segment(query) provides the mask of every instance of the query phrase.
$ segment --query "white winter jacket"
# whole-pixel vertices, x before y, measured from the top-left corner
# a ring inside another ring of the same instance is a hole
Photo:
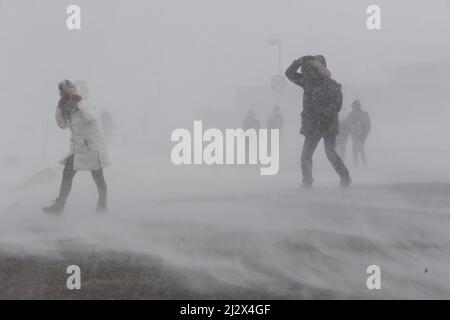
[[[57,107],[55,116],[58,126],[62,129],[70,128],[71,134],[71,139],[70,152],[60,161],[64,165],[68,157],[74,155],[74,170],[79,171],[90,171],[100,169],[110,165],[109,158],[99,124],[97,120],[95,108],[89,102],[89,97],[86,84],[81,81],[75,81],[74,84],[82,99],[78,104],[78,110],[72,112],[70,120],[66,120],[63,116],[61,110]]]

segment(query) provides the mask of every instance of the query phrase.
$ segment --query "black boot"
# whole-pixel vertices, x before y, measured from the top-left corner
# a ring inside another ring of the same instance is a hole
[[[56,199],[52,205],[43,207],[42,210],[44,212],[48,214],[58,215],[62,215],[62,214],[64,210],[64,203],[58,199]]]
[[[106,204],[97,204],[97,205],[96,209],[97,213],[108,213],[108,208]]]
[[[346,188],[350,187],[350,186],[352,182],[352,180],[350,176],[344,178],[342,178],[340,184],[341,188]]]
[[[302,183],[299,188],[300,191],[310,191],[314,190],[313,184],[312,183],[308,183],[302,182]]]
[[[102,197],[98,200],[96,209],[97,213],[107,213],[108,211],[108,207],[106,203],[106,199],[103,197]]]

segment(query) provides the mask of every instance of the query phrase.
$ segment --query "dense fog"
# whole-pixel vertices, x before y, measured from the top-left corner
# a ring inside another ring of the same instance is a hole
[[[205,295],[239,297],[239,290],[248,288],[250,297],[327,298],[410,298],[447,297],[450,292],[449,251],[450,107],[450,43],[446,36],[450,30],[450,1],[376,1],[381,8],[382,30],[368,31],[366,9],[373,1],[220,0],[162,1],[78,0],[82,15],[82,30],[68,31],[66,9],[73,1],[39,0],[0,0],[0,111],[0,254],[64,259],[65,250],[132,253],[151,265],[156,259],[183,279],[184,285]],[[346,158],[354,183],[348,190],[341,190],[320,144],[314,157],[315,191],[305,194],[298,190],[300,183],[300,155],[303,139],[299,133],[302,90],[291,83],[281,92],[272,91],[269,80],[300,56],[324,54],[333,78],[343,86],[344,102],[341,118],[349,114],[352,101],[358,98],[372,119],[372,131],[367,142],[368,168],[352,166],[350,142]],[[70,134],[56,126],[54,114],[58,99],[58,82],[79,77],[88,81],[92,100],[98,112],[109,110],[116,124],[108,145],[112,166],[104,169],[109,191],[110,212],[106,215],[93,214],[97,194],[89,173],[78,172],[63,218],[44,215],[40,208],[56,197],[63,168],[58,162],[68,150]],[[274,176],[259,176],[259,165],[175,166],[171,160],[171,132],[179,127],[192,131],[194,120],[202,120],[205,128],[239,128],[251,108],[263,125],[275,105],[279,105],[286,124],[280,139],[280,172]],[[366,268],[373,263],[382,267],[384,291],[366,290]],[[281,40],[281,70],[278,70],[277,49],[267,41],[273,38]]]

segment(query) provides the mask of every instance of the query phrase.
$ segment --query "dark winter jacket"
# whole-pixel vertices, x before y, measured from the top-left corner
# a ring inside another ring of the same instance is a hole
[[[371,123],[369,115],[367,112],[359,109],[355,110],[352,110],[349,114],[347,118],[346,123],[349,129],[350,133],[353,138],[359,138],[366,139],[369,134],[371,130]]]
[[[295,84],[303,88],[304,92],[303,99],[302,124],[300,133],[306,136],[314,135],[318,134],[322,136],[327,135],[337,135],[339,131],[338,114],[342,108],[343,98],[341,89],[341,85],[332,79],[326,76],[322,76],[318,79],[313,80],[309,80],[302,74],[297,71],[302,66],[304,59],[302,58],[293,62],[290,67],[286,70],[285,74],[288,79]]]

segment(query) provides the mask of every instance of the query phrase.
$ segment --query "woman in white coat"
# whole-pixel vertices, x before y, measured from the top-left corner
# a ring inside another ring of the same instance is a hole
[[[99,196],[97,206],[98,211],[107,211],[107,188],[103,173],[103,168],[109,165],[109,160],[105,144],[96,117],[95,110],[89,102],[89,94],[86,82],[80,80],[76,80],[72,82],[65,80],[59,84],[60,100],[56,109],[56,122],[61,129],[65,129],[69,128],[71,133],[71,144],[69,152],[60,163],[64,164],[63,176],[58,197],[52,205],[43,208],[44,212],[52,214],[62,214],[66,201],[71,189],[73,178],[77,171],[91,171],[92,176],[97,187]]]

